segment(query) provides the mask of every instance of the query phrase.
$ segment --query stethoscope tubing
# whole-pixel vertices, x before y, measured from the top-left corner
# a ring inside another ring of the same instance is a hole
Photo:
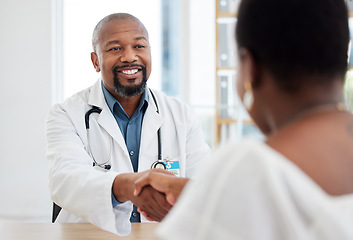
[[[161,140],[160,127],[157,132],[158,142],[158,160],[161,161],[162,161],[161,145],[161,143],[160,138]],[[155,97],[151,89],[149,89],[152,97],[154,101],[156,107],[156,111],[159,115],[159,108]]]
[[[105,169],[109,170],[111,167],[111,165],[106,165],[110,160],[111,158],[113,141],[111,135],[110,138],[110,147],[108,159],[103,163],[98,163],[95,158],[92,151],[89,130],[90,129],[89,124],[89,117],[92,113],[96,113],[100,114],[102,110],[96,106],[92,106],[92,108],[86,112],[85,117],[85,124],[87,135],[87,139],[90,152],[93,159],[93,166],[98,166]],[[155,167],[167,169],[165,164],[162,160],[162,153],[161,138],[160,127],[157,132],[158,144],[158,160],[153,163],[151,167],[152,168],[157,168]],[[159,109],[156,98],[155,97],[151,89],[149,89],[150,92],[156,107],[156,111],[159,115]]]
[[[90,152],[93,160],[93,166],[98,166],[105,169],[109,170],[111,167],[111,165],[106,165],[110,160],[111,159],[112,151],[112,147],[113,143],[111,135],[110,137],[110,148],[108,157],[106,161],[102,163],[98,163],[95,158],[91,147],[90,135],[89,126],[89,118],[90,114],[95,113],[96,113],[100,114],[102,110],[99,108],[95,106],[91,106],[93,107],[88,111],[86,112],[85,117],[85,124],[86,128],[87,138],[88,143]]]

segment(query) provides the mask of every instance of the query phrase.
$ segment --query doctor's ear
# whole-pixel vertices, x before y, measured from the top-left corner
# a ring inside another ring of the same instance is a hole
[[[96,71],[96,72],[100,72],[99,62],[97,54],[95,52],[91,52],[91,60],[94,67]]]

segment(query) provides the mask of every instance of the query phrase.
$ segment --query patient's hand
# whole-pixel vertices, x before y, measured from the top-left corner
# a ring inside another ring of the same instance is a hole
[[[185,178],[180,178],[175,176],[171,173],[165,170],[158,169],[154,169],[154,170],[146,172],[135,182],[135,190],[134,194],[136,197],[141,195],[146,187],[151,187],[165,196],[166,200],[170,205],[174,205],[183,189],[189,179]],[[148,210],[144,208],[139,206],[139,210],[147,219],[151,220],[155,220],[152,213]]]
[[[148,220],[153,221],[158,221],[158,222],[162,221],[166,214],[168,213],[172,206],[167,202],[165,194],[161,193],[154,189],[150,186],[145,186],[142,190],[139,195],[132,198],[131,200],[138,208],[142,215],[143,214]],[[144,211],[142,211],[139,209],[144,209]]]
[[[167,202],[165,194],[161,192],[156,190],[150,186],[145,186],[143,189],[141,188],[138,195],[134,195],[135,187],[135,183],[137,180],[145,175],[149,175],[147,173],[154,170],[148,170],[144,172],[134,173],[127,173],[119,174],[114,180],[112,189],[115,197],[119,202],[131,201],[135,205],[140,209],[144,209],[148,214],[149,219],[156,221],[161,221],[164,217],[169,211],[172,205]]]

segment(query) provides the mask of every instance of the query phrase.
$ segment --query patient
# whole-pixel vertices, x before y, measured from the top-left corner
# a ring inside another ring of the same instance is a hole
[[[267,137],[265,141],[245,140],[229,144],[218,151],[201,176],[186,185],[187,179],[173,177],[160,171],[148,174],[137,182],[135,195],[138,195],[144,185],[149,185],[166,194],[168,201],[176,204],[157,230],[160,239],[341,239],[353,239],[353,115],[343,109],[343,86],[347,65],[347,56],[349,37],[347,9],[343,0],[243,0],[240,5],[236,30],[236,40],[238,48],[238,68],[237,91],[249,113],[259,128]],[[185,184],[186,186],[178,199],[178,197]]]

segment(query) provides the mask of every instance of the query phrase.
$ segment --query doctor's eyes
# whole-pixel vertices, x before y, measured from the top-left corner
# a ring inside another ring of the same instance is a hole
[[[110,47],[107,51],[107,52],[116,51],[120,51],[124,49],[121,47],[113,47],[111,49]],[[133,48],[138,49],[142,49],[146,48],[146,45],[137,45]]]
[[[121,50],[121,47],[114,47],[109,49],[108,48],[108,52],[113,51],[117,51]]]

